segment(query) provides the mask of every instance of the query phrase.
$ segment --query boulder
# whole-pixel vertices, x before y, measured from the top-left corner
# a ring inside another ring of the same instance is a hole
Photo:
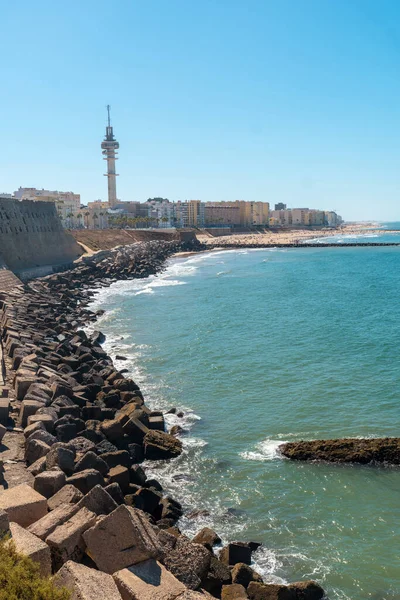
[[[94,469],[98,471],[104,476],[108,473],[109,468],[106,462],[102,458],[98,456],[92,451],[88,451],[75,465],[75,472],[77,472],[89,469]]]
[[[248,600],[248,596],[245,589],[242,585],[238,584],[230,584],[222,587],[221,596],[221,600]]]
[[[119,570],[150,558],[157,558],[161,556],[161,548],[156,535],[150,524],[141,511],[122,505],[102,519],[84,534],[84,538],[91,556],[99,569],[108,573],[113,573]]]
[[[155,460],[175,458],[181,454],[182,450],[182,442],[178,439],[171,435],[160,431],[152,430],[147,432],[143,441],[145,459]]]
[[[85,508],[82,508],[66,522],[58,527],[47,537],[46,542],[49,546],[51,551],[53,567],[57,571],[63,564],[69,560],[80,561],[83,557],[86,546],[82,534],[88,529],[94,525],[97,519],[96,515]]]
[[[44,472],[46,469],[46,456],[43,456],[30,465],[27,469],[27,471],[33,475],[34,477],[40,473]]]
[[[248,598],[251,600],[297,600],[296,592],[287,586],[278,584],[264,584],[256,582],[251,582],[247,589]]]
[[[79,500],[83,498],[83,494],[76,487],[72,485],[64,485],[59,491],[49,498],[47,503],[50,511],[54,510],[56,508],[62,504],[76,504]]]
[[[73,485],[79,489],[83,494],[87,494],[94,486],[99,485],[104,486],[105,482],[103,477],[97,470],[91,469],[87,469],[76,473],[69,477],[66,481],[67,484]]]
[[[40,569],[40,573],[43,577],[47,577],[51,575],[51,554],[48,545],[40,539],[16,523],[10,522],[10,530],[13,542],[17,551],[23,555],[27,556],[35,562],[39,564]]]
[[[33,464],[35,462],[40,458],[47,455],[50,450],[50,446],[46,443],[39,440],[34,439],[26,441],[25,454],[25,461],[27,462],[28,466]]]
[[[314,581],[310,580],[308,581],[300,582],[296,582],[289,585],[288,588],[295,591],[297,600],[321,600],[324,596],[324,591],[322,587]]]
[[[192,540],[195,543],[201,544],[210,550],[211,550],[213,546],[220,543],[221,539],[215,531],[207,527],[205,527],[196,534]]]
[[[262,578],[259,574],[246,564],[242,563],[236,563],[231,572],[232,578],[232,582],[243,586],[247,588],[250,582],[254,581],[262,583],[263,582]]]
[[[46,431],[46,429],[42,421],[37,421],[26,427],[25,426],[24,432],[24,436],[25,438],[29,438],[34,432],[39,431]]]
[[[109,468],[112,468],[120,465],[128,468],[132,465],[132,460],[130,455],[128,451],[124,450],[121,450],[113,452],[108,452],[101,454],[101,458],[106,462]]]
[[[42,409],[39,409],[36,414],[32,415],[28,417],[27,422],[28,426],[33,425],[38,422],[43,424],[46,430],[51,434],[54,430],[54,418],[49,414],[39,414]]]
[[[110,494],[100,485],[96,485],[80,500],[77,505],[79,509],[84,507],[97,515],[107,515],[114,511],[118,506]]]
[[[65,587],[71,592],[71,600],[121,600],[121,596],[112,576],[107,574],[72,561],[67,561],[53,578],[53,582],[56,587]]]
[[[4,425],[0,424],[0,443],[1,443],[4,436],[7,431],[7,429]]]
[[[34,439],[39,440],[45,443],[50,446],[57,442],[57,438],[51,434],[46,430],[42,430],[40,429],[35,431],[27,438],[27,439],[26,443],[30,442],[29,441]]]
[[[44,496],[48,499],[60,490],[65,484],[65,480],[66,480],[64,472],[55,470],[53,471],[46,471],[39,474],[35,477],[34,484],[33,486],[36,491]]]
[[[114,483],[118,483],[123,493],[128,490],[130,481],[130,471],[124,466],[119,465],[114,467],[109,470],[108,481],[110,484]]]
[[[67,476],[73,473],[75,465],[74,461],[75,455],[74,451],[66,444],[62,443],[57,443],[52,446],[49,452],[46,457],[46,465],[47,471],[57,467],[61,469]]]
[[[216,597],[220,597],[223,585],[228,585],[232,583],[231,572],[228,566],[220,562],[216,557],[212,555],[210,562],[210,567],[206,577],[202,583],[202,587]]]
[[[155,560],[149,559],[114,573],[114,578],[123,600],[174,600],[180,597],[185,591],[185,586],[174,577],[162,564]]]
[[[237,563],[243,563],[249,565],[251,562],[251,550],[247,544],[239,542],[230,543],[222,549],[219,555],[219,560],[227,565],[234,565]]]
[[[197,589],[206,577],[210,567],[212,554],[203,546],[192,542],[184,536],[180,536],[177,541],[173,550],[168,552],[164,558],[164,563],[168,570],[176,576],[188,589]]]
[[[36,521],[42,518],[47,512],[47,502],[46,498],[34,490],[28,484],[22,484],[0,492],[0,508],[6,512],[10,521],[14,522],[25,528]]]
[[[56,528],[64,523],[79,511],[75,504],[61,504],[52,511],[46,514],[40,519],[31,524],[28,528],[29,531],[44,541]]]

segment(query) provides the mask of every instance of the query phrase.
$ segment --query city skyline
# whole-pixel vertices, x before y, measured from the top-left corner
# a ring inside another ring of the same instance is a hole
[[[7,150],[0,166],[1,191],[10,191],[22,185],[75,190],[81,194],[83,202],[108,198],[98,146],[107,101],[113,106],[113,123],[123,150],[119,165],[118,199],[129,201],[161,196],[179,200],[196,197],[206,201],[245,199],[298,206],[320,206],[340,213],[347,219],[400,220],[398,163],[400,159],[400,145],[396,131],[400,121],[397,99],[400,87],[396,74],[400,33],[398,24],[399,6],[387,1],[384,13],[374,2],[357,0],[350,6],[342,0],[331,6],[312,1],[301,3],[285,1],[280,6],[256,1],[250,10],[241,3],[222,1],[216,7],[208,1],[197,7],[174,0],[167,4],[157,0],[150,6],[122,1],[117,12],[106,13],[106,3],[89,0],[83,7],[74,2],[65,7],[39,1],[41,10],[24,0],[15,8],[9,5],[4,10],[4,44],[8,56],[3,75],[3,85],[9,93],[5,94],[3,134],[7,141]],[[115,45],[105,47],[103,41],[110,28],[116,32]],[[73,30],[76,38],[74,45],[58,43]],[[25,94],[17,94],[21,80],[29,88]],[[357,37],[351,24],[357,21]]]

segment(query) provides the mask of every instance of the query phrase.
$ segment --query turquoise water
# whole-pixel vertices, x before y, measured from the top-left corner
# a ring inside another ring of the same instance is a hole
[[[268,581],[293,581],[312,577],[324,585],[330,599],[389,600],[400,599],[399,531],[400,469],[296,463],[280,458],[276,446],[287,440],[357,436],[398,436],[400,384],[400,248],[308,248],[215,252],[172,260],[162,276],[128,282],[119,282],[100,292],[95,303],[108,311],[99,326],[107,335],[106,349],[129,358],[119,366],[129,369],[144,391],[149,404],[164,408],[176,406],[186,411],[183,419],[170,415],[168,423],[184,425],[184,455],[166,464],[152,464],[151,471],[190,511],[201,509],[210,512],[182,520],[182,529],[192,534],[205,525],[212,525],[225,540],[260,540],[264,545],[255,555],[255,562]]]

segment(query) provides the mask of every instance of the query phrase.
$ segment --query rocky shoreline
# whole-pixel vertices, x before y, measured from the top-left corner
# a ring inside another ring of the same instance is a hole
[[[0,293],[0,337],[7,377],[0,402],[0,440],[11,434],[18,436],[24,447],[26,482],[7,487],[14,465],[0,463],[4,478],[0,499],[0,533],[10,533],[18,550],[39,562],[44,575],[54,574],[54,581],[71,589],[74,598],[97,599],[102,588],[108,600],[158,599],[162,600],[210,598],[264,600],[317,600],[323,597],[323,589],[312,580],[288,585],[264,584],[260,575],[251,568],[251,554],[259,545],[253,542],[231,542],[221,549],[219,535],[209,528],[202,528],[192,540],[179,532],[179,520],[183,511],[179,500],[168,496],[156,479],[147,479],[143,460],[171,460],[182,452],[182,441],[165,430],[164,415],[147,407],[139,386],[123,372],[117,370],[101,345],[105,338],[99,330],[87,335],[82,328],[102,314],[87,309],[96,287],[108,286],[116,280],[148,277],[161,271],[167,258],[179,251],[202,249],[196,246],[174,242],[149,242],[101,252],[85,258],[72,270],[35,280],[8,293]],[[82,595],[82,588],[88,580],[94,584]]]
[[[400,438],[372,438],[368,439],[350,438],[342,438],[344,439],[321,440],[290,442],[279,446],[279,452],[287,458],[300,461],[322,461],[338,463],[400,465]]]

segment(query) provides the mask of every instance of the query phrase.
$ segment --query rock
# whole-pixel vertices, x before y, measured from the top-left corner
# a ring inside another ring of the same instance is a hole
[[[221,594],[221,600],[248,600],[248,596],[245,589],[242,585],[238,584],[230,584],[232,585],[223,586]]]
[[[94,452],[96,447],[96,443],[84,437],[79,436],[69,442],[68,446],[75,450],[77,455],[82,455],[91,451]]]
[[[309,461],[310,460],[318,460],[343,463],[359,463],[364,464],[371,463],[384,463],[398,465],[400,464],[400,438],[370,438],[366,439],[352,438],[342,438],[344,439],[323,440],[303,441],[286,443],[279,446],[279,451],[286,457],[295,460]]]
[[[259,574],[246,564],[242,563],[236,563],[231,572],[232,578],[232,582],[238,584],[242,585],[246,589],[251,581],[255,581],[261,583],[263,582],[262,578]]]
[[[64,472],[60,471],[47,471],[36,475],[34,482],[34,490],[48,499],[60,490],[65,484],[66,478]]]
[[[4,425],[0,424],[0,443],[1,443],[4,436],[7,431],[7,429]]]
[[[128,445],[128,449],[130,456],[132,465],[133,464],[138,464],[143,462],[144,458],[144,454],[143,449],[141,445],[134,443],[132,443]]]
[[[79,500],[83,498],[83,494],[76,487],[72,485],[64,485],[59,491],[49,498],[47,503],[50,511],[52,511],[62,504],[76,504]]]
[[[108,420],[103,422],[100,428],[102,432],[107,438],[110,442],[117,441],[124,436],[124,432],[121,421],[118,418],[113,420]]]
[[[94,469],[98,471],[104,476],[108,473],[109,468],[106,462],[102,458],[98,456],[92,451],[88,451],[75,465],[75,472],[77,472],[89,469]]]
[[[138,465],[132,465],[131,469],[130,470],[130,479],[131,483],[141,486],[144,486],[146,481],[146,476],[144,471],[143,468]]]
[[[104,487],[104,490],[107,491],[116,503],[118,505],[123,504],[125,503],[124,496],[120,487],[117,483],[113,483]]]
[[[97,515],[107,515],[114,511],[117,507],[117,504],[107,490],[99,485],[96,485],[80,500],[77,505],[79,509],[84,507]]]
[[[4,510],[0,510],[0,539],[9,534],[10,531],[9,526],[9,520],[7,512]]]
[[[34,476],[34,477],[40,473],[41,473],[46,470],[46,456],[43,456],[37,460],[30,466],[26,470]]]
[[[148,420],[148,425],[149,429],[154,430],[156,430],[164,432],[165,428],[165,425],[163,416],[150,416]]]
[[[43,422],[42,421],[38,421],[27,426],[24,430],[24,434],[25,438],[29,438],[34,432],[39,431],[46,431],[46,429]]]
[[[39,414],[40,408],[39,411],[35,414],[28,417],[27,422],[28,426],[33,425],[38,422],[43,424],[46,430],[51,434],[54,430],[54,421],[53,417],[49,414]]]
[[[109,468],[112,468],[120,465],[128,468],[131,466],[132,462],[129,452],[125,450],[120,450],[115,452],[108,452],[101,454],[101,458],[106,462]]]
[[[72,561],[67,561],[53,578],[53,582],[56,587],[66,587],[72,595],[70,600],[121,600],[121,596],[112,576]]]
[[[118,571],[114,575],[114,579],[121,594],[123,600],[171,600],[178,599],[185,591],[185,586],[180,582],[160,563],[155,560],[149,559]]]
[[[220,543],[221,539],[215,531],[210,528],[206,527],[201,529],[192,540],[195,543],[202,544],[211,551],[213,546]]]
[[[175,458],[180,455],[182,451],[182,442],[169,434],[159,431],[148,431],[143,439],[145,459],[155,460]]]
[[[160,502],[162,496],[158,491],[145,488],[141,488],[133,495],[132,499],[133,503],[132,505],[141,510],[152,515],[154,514]]]
[[[130,481],[130,471],[125,467],[120,465],[110,469],[108,479],[109,484],[118,483],[123,493],[128,490]]]
[[[47,537],[46,542],[50,548],[52,556],[52,561],[54,570],[58,570],[62,565],[69,560],[80,561],[84,555],[85,547],[85,543],[82,534],[88,529],[94,525],[97,519],[96,515],[85,508],[82,508],[66,522],[58,527]]]
[[[200,585],[202,580],[205,579],[209,570],[211,561],[211,553],[201,545],[192,542],[184,536],[180,536],[177,540],[176,544],[173,550],[167,553],[164,559],[164,563],[168,570],[172,573],[183,583],[190,589],[197,589]]]
[[[46,498],[38,493],[25,483],[0,492],[0,509],[4,510],[8,515],[10,522],[14,522],[25,528],[34,522],[42,518],[47,512],[47,502]]]
[[[119,570],[150,558],[157,558],[161,556],[161,549],[156,534],[142,512],[127,506],[122,505],[95,525],[84,534],[84,538],[91,556],[99,569],[108,573],[113,573]]]
[[[40,458],[47,455],[50,450],[50,446],[44,442],[38,440],[32,439],[34,440],[28,440],[26,444],[25,453],[25,460],[29,466],[36,462]]]
[[[44,541],[56,528],[64,523],[79,511],[75,504],[61,504],[52,511],[46,514],[40,519],[31,524],[28,528],[29,531]]]
[[[10,530],[13,542],[17,551],[23,555],[27,556],[35,562],[39,564],[40,568],[40,573],[43,577],[47,577],[51,575],[51,557],[50,550],[47,544],[37,537],[16,523],[12,522],[10,524]]]
[[[47,444],[50,448],[53,444],[57,442],[57,438],[51,434],[46,430],[43,430],[39,429],[31,434],[27,439],[27,443],[31,440],[35,439],[43,442]]]
[[[77,427],[75,423],[67,423],[57,426],[55,429],[56,435],[58,440],[62,442],[66,443],[72,440],[76,437],[78,432]]]
[[[46,466],[47,470],[57,467],[61,469],[66,475],[72,474],[74,470],[75,465],[74,461],[75,455],[74,451],[68,446],[65,444],[58,443],[53,446],[49,452],[46,457]]]
[[[224,585],[228,585],[232,583],[231,572],[228,566],[220,562],[216,557],[212,555],[211,557],[210,566],[209,570],[205,579],[202,583],[203,588],[210,592],[213,596],[220,597],[223,584]]]
[[[278,584],[264,584],[256,582],[251,582],[247,589],[247,593],[250,600],[296,600],[296,592],[292,590],[287,586],[282,585]]]
[[[230,543],[222,549],[219,555],[219,560],[227,565],[234,565],[237,563],[243,563],[249,565],[251,562],[251,550],[248,545],[243,543],[237,542]]]
[[[297,600],[321,600],[324,596],[324,592],[323,588],[313,581],[306,581],[304,582],[298,582],[290,584],[288,588],[295,591]]]
[[[86,469],[70,476],[66,481],[67,484],[73,485],[79,489],[83,494],[87,494],[94,486],[99,485],[104,486],[105,482],[103,477],[97,470],[91,469]]]

